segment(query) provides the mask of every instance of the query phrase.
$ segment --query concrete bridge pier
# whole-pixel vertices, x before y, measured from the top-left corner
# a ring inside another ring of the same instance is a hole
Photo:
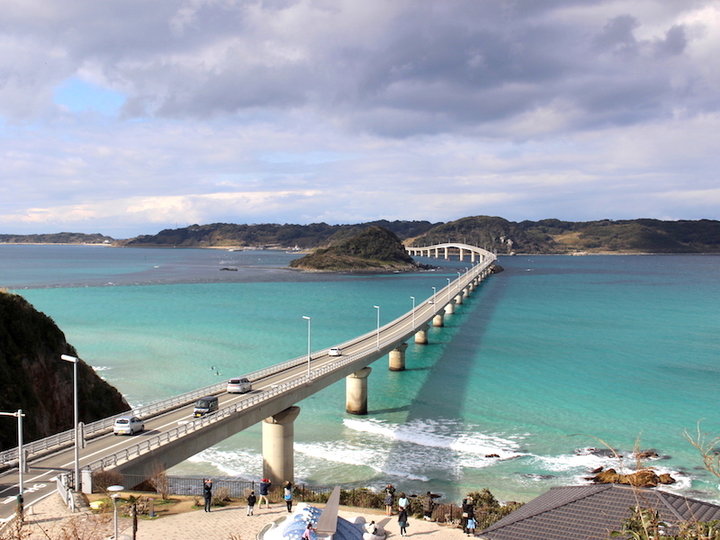
[[[371,371],[371,367],[365,367],[346,377],[346,412],[357,415],[367,415],[367,379]]]
[[[454,314],[455,310],[455,300],[450,300],[450,301],[445,307],[445,315],[447,315]]]
[[[463,298],[463,299],[467,299],[469,297],[470,293],[470,291],[468,287],[465,287],[462,292]]]
[[[433,327],[443,327],[444,325],[444,318],[442,312],[438,313],[433,317],[432,322]]]
[[[407,343],[403,343],[394,349],[389,353],[389,371],[400,371],[405,370],[405,352],[408,346]]]
[[[427,333],[428,329],[428,325],[424,325],[418,329],[415,335],[414,340],[416,344],[427,344],[428,342]]]
[[[294,482],[294,422],[300,411],[300,407],[292,406],[275,415],[265,419],[262,424],[263,475],[263,477],[270,479],[274,485],[279,486],[285,481]]]
[[[462,292],[461,292],[457,294],[454,299],[456,305],[459,305],[463,303],[463,297]]]

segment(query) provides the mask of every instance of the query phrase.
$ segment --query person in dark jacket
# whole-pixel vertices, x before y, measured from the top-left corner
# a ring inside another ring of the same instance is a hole
[[[247,510],[247,516],[251,516],[255,514],[253,514],[255,504],[257,499],[254,491],[251,491],[247,498],[248,507]]]
[[[398,523],[400,530],[400,536],[407,536],[407,530],[408,520],[407,509],[404,507],[400,507],[398,515]]]
[[[212,479],[203,479],[203,486],[204,508],[204,512],[211,512],[212,494]]]
[[[267,508],[270,508],[268,497],[269,491],[272,483],[268,478],[263,478],[259,485],[259,506],[261,509],[261,506],[264,499]]]

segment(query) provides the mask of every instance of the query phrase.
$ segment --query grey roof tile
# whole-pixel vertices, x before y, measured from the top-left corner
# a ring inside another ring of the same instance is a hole
[[[660,513],[660,519],[673,527],[684,521],[708,521],[720,519],[720,506],[658,490],[611,484],[557,487],[534,499],[485,530],[480,534],[485,538],[492,540],[606,540],[611,531],[620,529],[624,520],[631,516],[631,507],[654,508]]]

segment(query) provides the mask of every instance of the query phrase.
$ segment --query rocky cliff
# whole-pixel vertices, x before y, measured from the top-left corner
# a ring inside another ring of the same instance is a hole
[[[72,428],[74,411],[73,406],[73,364],[60,359],[62,353],[78,357],[76,350],[66,342],[65,336],[50,317],[38,311],[21,296],[0,291],[0,411],[11,412],[22,409],[25,414],[23,425],[25,442],[30,441]],[[118,390],[100,378],[89,365],[81,361],[78,365],[79,420],[87,423],[131,409]],[[11,417],[0,418],[0,449],[17,446],[17,429]]]

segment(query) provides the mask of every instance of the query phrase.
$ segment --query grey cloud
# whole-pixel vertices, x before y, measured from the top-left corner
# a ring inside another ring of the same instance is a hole
[[[698,71],[688,58],[670,71],[667,60],[684,56],[689,38],[683,27],[675,23],[653,41],[640,41],[635,34],[643,26],[645,13],[616,13],[598,20],[591,8],[602,6],[610,14],[610,3],[563,0],[499,2],[456,0],[444,2],[368,1],[361,6],[373,15],[352,20],[357,4],[306,0],[195,2],[129,0],[101,2],[88,0],[71,3],[66,9],[49,9],[44,17],[16,5],[0,25],[0,32],[10,40],[37,40],[38,48],[59,50],[58,58],[47,58],[52,67],[24,86],[32,89],[24,105],[17,98],[0,105],[5,114],[26,115],[37,108],[37,95],[49,99],[53,85],[83,69],[96,73],[128,96],[123,112],[126,117],[152,115],[174,118],[228,117],[250,110],[285,111],[302,108],[337,120],[349,130],[358,129],[393,136],[429,133],[488,131],[536,109],[562,101],[577,111],[571,129],[587,129],[596,125],[622,125],[662,116],[679,103],[692,112],[715,106],[708,98]],[[5,60],[10,76],[29,78],[34,68]],[[697,80],[692,89],[674,90],[670,80],[678,76]],[[571,20],[553,15],[569,8],[581,15]],[[671,9],[659,1],[653,8],[666,14]],[[9,92],[10,84],[0,82],[0,92]]]

